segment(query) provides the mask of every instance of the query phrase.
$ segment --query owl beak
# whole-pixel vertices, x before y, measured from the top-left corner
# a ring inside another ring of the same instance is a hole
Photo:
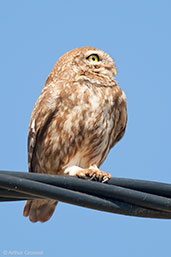
[[[113,75],[116,76],[117,74],[117,72],[115,66],[112,70]]]

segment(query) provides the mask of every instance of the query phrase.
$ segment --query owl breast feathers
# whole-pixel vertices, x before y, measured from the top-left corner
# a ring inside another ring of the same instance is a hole
[[[101,50],[90,47],[83,47],[71,51],[63,55],[58,61],[54,67],[47,80],[40,96],[36,103],[31,116],[28,139],[28,151],[29,171],[38,173],[80,175],[80,177],[93,174],[100,174],[99,177],[108,176],[102,173],[98,168],[103,162],[111,148],[121,139],[124,134],[127,120],[126,99],[125,94],[118,86],[114,78],[116,71],[115,65],[111,57]],[[51,216],[57,203],[56,201],[38,200],[27,201],[24,211],[24,216],[29,216],[31,221],[47,221]]]

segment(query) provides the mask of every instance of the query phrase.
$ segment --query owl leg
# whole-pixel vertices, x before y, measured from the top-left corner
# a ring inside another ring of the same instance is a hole
[[[92,165],[87,169],[83,169],[77,166],[72,166],[65,169],[64,173],[69,175],[72,176],[76,176],[80,178],[86,178],[87,176],[91,179],[88,180],[95,180],[99,181],[103,183],[107,181],[111,178],[111,174],[103,171],[99,170],[96,165]]]

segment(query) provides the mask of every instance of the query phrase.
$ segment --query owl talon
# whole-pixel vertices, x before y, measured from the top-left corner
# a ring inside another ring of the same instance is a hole
[[[91,181],[95,179],[96,178],[96,174],[94,174],[88,179]]]
[[[111,178],[111,174],[100,170],[96,167],[98,166],[93,165],[92,167],[91,165],[89,169],[83,169],[77,166],[68,167],[65,171],[64,173],[69,175],[72,176],[76,176],[80,178],[85,179],[87,175],[88,178],[89,176],[89,181],[94,181],[92,180],[98,181],[103,183],[107,181]]]
[[[108,173],[102,171],[97,168],[95,169],[90,169],[92,168],[85,170],[81,171],[85,173],[85,176],[88,176],[90,181],[94,181],[92,180],[98,181],[103,183],[107,181],[111,178],[111,175]]]
[[[111,177],[109,178],[106,176],[104,176],[102,182],[103,183],[107,182]]]

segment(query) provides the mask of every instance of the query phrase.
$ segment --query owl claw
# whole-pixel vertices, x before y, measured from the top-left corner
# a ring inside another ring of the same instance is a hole
[[[86,176],[88,176],[91,178],[88,180],[96,180],[103,183],[107,181],[111,178],[111,174],[108,173],[100,170],[95,166],[93,167],[94,166],[90,167],[91,168],[87,170],[87,172]]]
[[[95,179],[96,178],[96,174],[94,174],[88,179],[91,181]],[[100,179],[99,178],[99,180],[100,180]]]
[[[89,180],[92,181],[92,180],[96,180],[103,183],[108,182],[106,181],[110,180],[111,176],[109,173],[103,172],[101,172],[103,173],[99,175],[98,173],[93,174],[93,176],[91,176]]]
[[[83,169],[77,166],[68,167],[65,171],[65,175],[66,174],[73,176],[76,176],[80,178],[85,179],[87,177],[89,177],[90,182],[91,181],[95,180],[103,183],[107,181],[111,178],[111,174],[100,170],[96,167],[98,166],[93,165],[92,167],[91,165],[89,169]]]
[[[81,178],[86,178],[84,177],[88,176],[90,181],[94,181],[92,180],[98,181],[103,183],[107,181],[111,178],[111,175],[108,173],[104,172],[100,170],[94,170],[89,169],[81,171],[81,174],[77,173],[77,176]],[[84,172],[84,176],[83,174]]]
[[[103,183],[104,183],[110,179],[111,177],[110,175],[110,178],[106,176],[104,176],[102,182]]]

